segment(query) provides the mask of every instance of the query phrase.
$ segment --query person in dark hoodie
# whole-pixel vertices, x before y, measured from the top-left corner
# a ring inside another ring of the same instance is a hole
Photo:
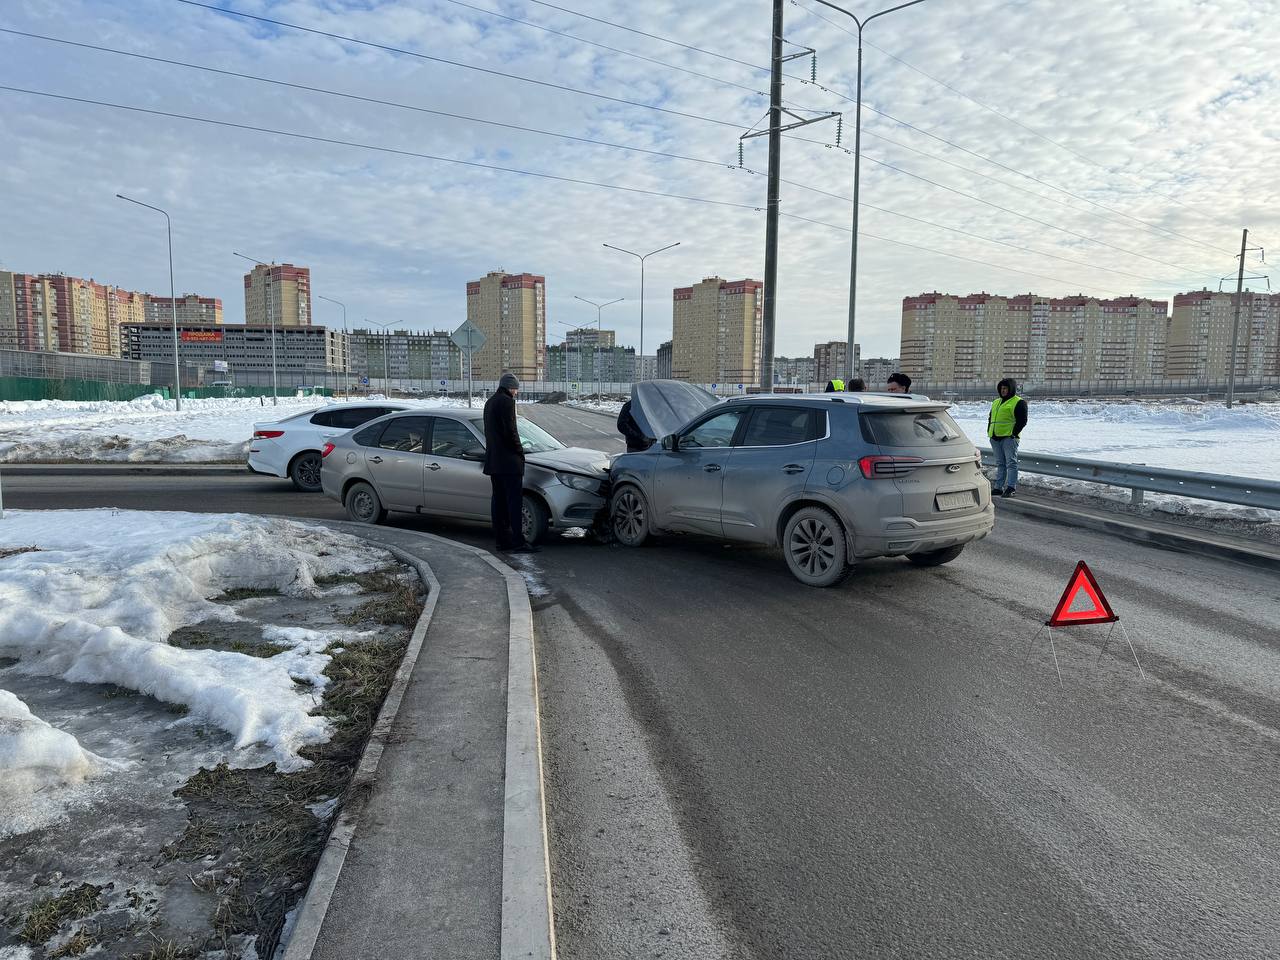
[[[999,380],[997,387],[998,397],[993,400],[988,420],[988,433],[997,466],[997,474],[992,493],[1007,498],[1014,496],[1018,475],[1018,449],[1021,433],[1027,424],[1028,410],[1026,401],[1017,394],[1017,383],[1012,377]]]
[[[626,441],[627,452],[640,452],[648,449],[652,444],[652,439],[646,436],[631,412],[632,399],[628,399],[622,406],[617,421],[617,428],[623,435]]]
[[[491,519],[498,550],[522,553],[537,553],[539,549],[526,541],[523,532],[523,476],[525,465],[525,455],[518,431],[515,398],[519,390],[519,381],[512,373],[504,373],[495,392],[485,404],[483,416],[485,439],[485,454],[483,473],[491,477]]]

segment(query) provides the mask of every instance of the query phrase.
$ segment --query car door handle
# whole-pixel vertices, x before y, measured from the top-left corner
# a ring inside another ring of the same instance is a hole
[[[785,473],[792,474],[796,474],[802,472],[806,469],[804,466],[796,464],[788,464],[782,468]]]
[[[428,465],[428,469],[434,471],[441,469],[440,464],[436,463],[432,463]]]
[[[379,463],[384,462],[380,456],[372,456],[368,457],[368,461],[372,463]]]
[[[711,473],[718,472],[721,470],[721,466],[717,464],[708,464],[703,467],[704,471]]]

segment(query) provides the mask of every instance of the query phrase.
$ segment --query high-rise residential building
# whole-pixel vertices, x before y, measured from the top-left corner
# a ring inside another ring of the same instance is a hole
[[[372,381],[387,377],[400,380],[435,381],[428,386],[438,386],[441,380],[459,380],[465,376],[461,351],[452,341],[448,330],[428,332],[403,330],[386,332],[355,329],[350,333],[348,348],[351,374],[369,377]]]
[[[567,340],[564,344],[548,345],[546,349],[546,370],[544,379],[553,383],[562,382],[576,383],[579,391],[591,389],[597,380],[605,384],[618,383],[631,383],[635,381],[636,365],[635,349],[631,347],[608,346],[595,349],[594,345],[584,347]]]
[[[11,343],[17,349],[32,351],[55,351],[120,357],[120,328],[122,324],[147,321],[152,301],[163,303],[165,309],[164,321],[171,322],[167,311],[169,298],[156,298],[149,294],[128,290],[87,279],[58,274],[34,275],[0,271],[0,346]],[[205,304],[221,318],[221,301],[189,294],[184,299]]]
[[[891,374],[900,370],[900,361],[896,358],[869,358],[861,362],[861,374],[869,390],[876,391],[884,389]]]
[[[666,341],[659,345],[655,356],[656,364],[656,379],[672,379],[672,365],[673,341]]]
[[[608,329],[600,329],[588,326],[568,330],[565,336],[565,343],[576,348],[593,349],[598,345],[601,349],[608,349],[616,346],[616,331]]]
[[[220,299],[203,297],[189,293],[178,296],[176,315],[178,324],[223,323],[222,303]],[[143,322],[173,322],[172,300],[168,297],[148,296],[145,300]]]
[[[9,271],[0,270],[0,349],[18,350],[18,324],[17,307],[14,283],[14,274]]]
[[[815,345],[813,358],[814,368],[814,382],[823,384],[832,379],[848,379],[848,356],[847,341],[829,341],[829,342]],[[855,369],[860,370],[860,345],[855,344]]]
[[[636,379],[640,381],[652,380],[658,378],[657,365],[657,357],[654,355],[636,356]]]
[[[922,383],[993,382],[1007,376],[1030,382],[1156,379],[1164,367],[1168,302],[1131,296],[1105,300],[1080,295],[1052,299],[1032,294],[1009,297],[984,293],[957,296],[933,292],[903,299],[901,337],[901,370]]]
[[[244,277],[245,323],[250,325],[309,326],[312,321],[312,303],[309,268],[285,264],[255,265]]]
[[[510,274],[493,270],[480,280],[467,282],[467,318],[486,335],[485,345],[474,354],[474,376],[479,379],[496,380],[505,372],[511,372],[524,382],[543,379],[546,346],[545,277],[528,273]]]
[[[1212,292],[1207,289],[1175,295],[1166,351],[1165,375],[1173,379],[1213,379],[1228,377],[1236,301],[1235,293]],[[1239,325],[1235,358],[1235,375],[1239,377],[1280,376],[1280,294],[1246,291],[1241,295]]]
[[[805,387],[817,382],[815,378],[815,357],[799,357],[795,358],[775,357],[774,364],[774,379],[775,385],[789,385]]]
[[[728,281],[712,276],[692,286],[673,289],[672,375],[674,379],[695,383],[758,385],[761,365],[761,330],[764,283],[750,279]]]

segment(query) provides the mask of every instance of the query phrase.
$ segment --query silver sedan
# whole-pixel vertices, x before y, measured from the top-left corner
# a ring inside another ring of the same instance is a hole
[[[482,470],[484,455],[483,415],[481,410],[421,407],[385,416],[327,443],[322,450],[321,482],[324,493],[342,503],[352,521],[380,524],[390,510],[469,520],[490,521],[491,483]],[[517,418],[517,428],[526,456],[523,505],[524,536],[534,544],[553,529],[590,528],[604,516],[609,455],[599,450],[568,447],[525,418]]]

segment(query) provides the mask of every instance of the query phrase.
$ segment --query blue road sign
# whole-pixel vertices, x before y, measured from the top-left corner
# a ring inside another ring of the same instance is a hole
[[[360,384],[367,386],[369,383],[369,378],[366,376],[362,376],[360,379]]]

